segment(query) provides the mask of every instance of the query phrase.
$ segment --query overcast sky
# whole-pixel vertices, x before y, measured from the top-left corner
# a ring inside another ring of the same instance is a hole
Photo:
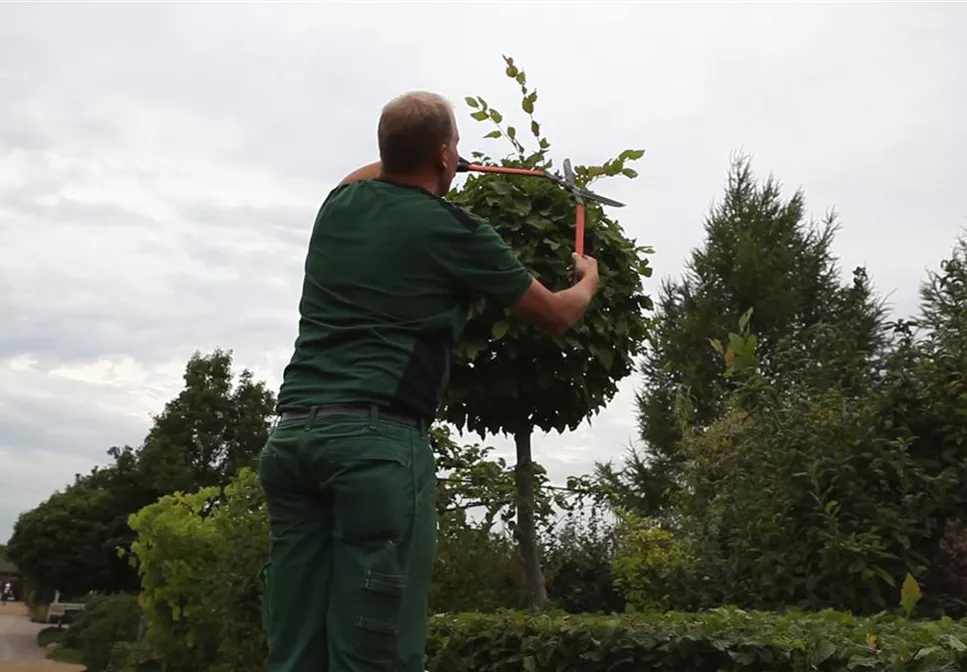
[[[431,89],[458,103],[465,155],[474,148],[502,151],[466,113],[463,96],[481,94],[513,120],[519,118],[517,91],[503,73],[502,53],[515,57],[539,92],[537,115],[560,158],[582,163],[600,161],[627,147],[646,148],[638,179],[598,183],[599,191],[629,204],[614,214],[633,238],[655,246],[653,292],[662,276],[677,275],[689,250],[701,242],[703,217],[722,189],[730,157],[738,149],[750,152],[759,175],[774,173],[790,190],[802,186],[814,217],[835,206],[843,227],[835,245],[845,272],[862,263],[900,315],[915,310],[917,285],[947,254],[967,220],[967,5],[700,4],[355,3],[351,4],[85,5],[8,4],[0,7],[0,541],[7,538],[17,515],[106,458],[108,446],[139,443],[154,413],[180,389],[183,366],[193,351],[231,348],[243,365],[276,388],[295,335],[304,249],[320,200],[345,173],[376,158],[375,127],[381,105],[406,89]],[[558,482],[624,450],[635,431],[632,403],[635,379],[626,380],[622,392],[589,429],[535,439],[536,454]],[[493,444],[510,453],[506,439]]]

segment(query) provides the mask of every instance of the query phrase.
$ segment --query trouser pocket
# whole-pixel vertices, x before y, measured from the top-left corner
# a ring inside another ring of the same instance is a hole
[[[348,550],[354,557],[354,563],[361,567],[367,567],[362,572],[357,589],[358,598],[355,606],[352,626],[355,632],[352,637],[357,643],[360,657],[376,662],[381,661],[391,662],[397,659],[399,651],[400,619],[402,599],[406,586],[406,577],[399,555],[397,544],[390,540],[380,546],[367,548],[356,547]]]

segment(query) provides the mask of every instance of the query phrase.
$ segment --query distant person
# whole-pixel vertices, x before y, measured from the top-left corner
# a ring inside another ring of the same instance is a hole
[[[377,131],[380,161],[351,173],[327,197],[316,217],[305,262],[298,337],[279,392],[278,422],[260,456],[260,477],[268,508],[271,550],[266,570],[265,625],[268,642],[268,672],[422,672],[428,622],[428,594],[434,562],[437,522],[435,503],[436,463],[427,435],[449,378],[451,353],[464,328],[472,301],[479,296],[546,332],[561,333],[573,327],[585,313],[600,283],[595,259],[574,255],[575,285],[555,294],[533,277],[488,222],[444,200],[458,167],[458,132],[452,106],[438,95],[416,91],[394,99],[383,108]]]

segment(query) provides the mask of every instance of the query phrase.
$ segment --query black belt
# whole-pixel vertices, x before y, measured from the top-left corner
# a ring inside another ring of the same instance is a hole
[[[315,418],[338,415],[350,415],[360,417],[369,417],[372,413],[376,419],[389,421],[414,427],[420,427],[424,421],[416,415],[401,413],[359,405],[324,405],[320,406],[280,411],[277,415],[279,422],[308,419],[313,413]]]

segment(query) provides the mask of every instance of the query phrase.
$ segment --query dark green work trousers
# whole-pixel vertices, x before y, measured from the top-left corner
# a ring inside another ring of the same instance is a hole
[[[264,625],[269,647],[268,672],[423,672],[427,631],[428,597],[436,545],[435,461],[425,428],[398,424],[372,414],[368,417],[334,416],[282,422],[273,431],[260,457],[260,476],[268,506],[271,540],[270,558],[265,567]]]

